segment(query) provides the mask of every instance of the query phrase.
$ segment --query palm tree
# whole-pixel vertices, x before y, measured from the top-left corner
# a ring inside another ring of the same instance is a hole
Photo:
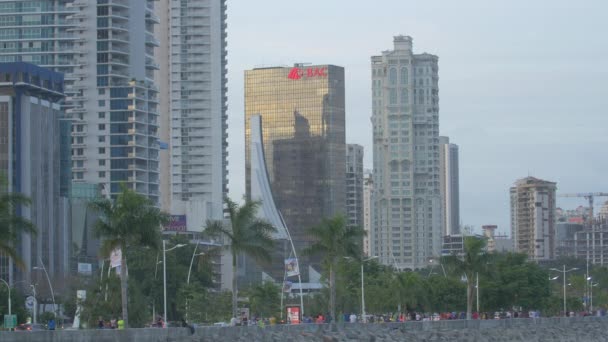
[[[121,184],[122,191],[114,201],[107,199],[97,199],[91,203],[91,207],[101,214],[95,226],[95,234],[102,239],[100,252],[104,257],[108,257],[112,251],[119,248],[122,252],[120,274],[121,285],[122,317],[125,323],[125,327],[128,327],[128,311],[126,255],[128,248],[137,247],[146,247],[155,249],[159,247],[161,239],[161,225],[169,221],[169,216],[156,207],[150,199],[128,188]]]
[[[0,254],[4,254],[12,258],[15,263],[21,267],[24,265],[14,246],[21,234],[24,233],[35,235],[37,230],[34,225],[27,219],[17,215],[15,211],[17,207],[27,206],[31,203],[30,199],[22,194],[18,193],[8,192],[7,189],[6,180],[0,177],[0,187],[4,189],[0,193]]]
[[[337,264],[341,258],[346,257],[360,258],[362,253],[361,246],[362,237],[365,235],[365,231],[359,227],[353,227],[347,226],[345,218],[341,214],[330,218],[324,218],[320,224],[309,228],[309,233],[316,241],[303,251],[305,255],[321,255],[325,266],[329,267],[330,307],[330,316],[335,320],[336,300],[336,270]]]
[[[223,238],[227,249],[231,250],[232,258],[233,277],[232,282],[232,311],[233,317],[237,318],[237,299],[238,295],[237,280],[237,257],[241,252],[257,260],[267,262],[271,260],[271,253],[274,243],[271,234],[276,232],[276,228],[267,221],[257,218],[256,213],[262,202],[258,201],[246,200],[244,204],[240,206],[229,198],[225,198],[225,202],[231,223],[230,227],[224,226],[223,221],[209,221],[205,230],[206,234]]]
[[[393,297],[401,307],[402,311],[406,311],[408,307],[415,308],[424,303],[426,299],[425,296],[427,291],[424,287],[423,281],[418,273],[412,272],[401,272],[394,274],[391,287],[392,288],[389,292],[393,293]]]
[[[442,262],[447,266],[455,271],[457,275],[463,275],[466,280],[467,288],[467,319],[471,319],[471,315],[473,304],[474,279],[478,273],[484,272],[487,266],[488,255],[485,249],[486,243],[486,239],[470,236],[464,237],[464,254],[461,256],[456,255],[446,256],[442,258]]]

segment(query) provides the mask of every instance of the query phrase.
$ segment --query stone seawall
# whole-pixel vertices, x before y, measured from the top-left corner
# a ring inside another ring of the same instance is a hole
[[[465,342],[472,341],[481,342],[520,341],[525,342],[546,341],[567,342],[608,341],[608,318],[588,317],[584,318],[555,318],[470,321],[410,322],[402,323],[364,324],[352,324],[346,323],[326,325],[318,325],[314,324],[302,325],[269,326],[265,328],[253,327],[212,327],[198,328],[192,336],[186,328],[152,329],[104,330],[22,332],[0,332],[0,341],[5,342],[129,342],[134,341],[151,342],[206,341],[279,342],[320,341],[324,342],[335,341],[368,341],[372,342],[391,341],[446,341]]]

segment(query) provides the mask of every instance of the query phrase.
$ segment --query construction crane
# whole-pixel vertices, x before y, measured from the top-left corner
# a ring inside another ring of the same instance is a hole
[[[602,192],[598,192],[596,193],[579,193],[563,194],[559,194],[558,197],[583,197],[588,200],[589,204],[589,216],[587,219],[589,227],[592,227],[594,217],[593,212],[594,201],[594,197],[608,197],[608,193]]]

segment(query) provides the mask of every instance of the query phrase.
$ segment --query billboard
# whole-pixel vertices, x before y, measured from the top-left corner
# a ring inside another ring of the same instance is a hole
[[[92,274],[92,264],[90,263],[78,263],[78,272],[79,274],[90,275]]]
[[[295,276],[299,275],[298,259],[294,258],[287,258],[289,259],[285,259],[284,264],[285,262],[285,270],[287,277]]]
[[[167,231],[178,231],[183,232],[187,231],[187,219],[186,215],[170,215],[170,219],[168,223],[164,225],[164,230]]]
[[[300,324],[300,307],[298,306],[288,306],[286,307],[287,313],[287,320],[288,324]]]

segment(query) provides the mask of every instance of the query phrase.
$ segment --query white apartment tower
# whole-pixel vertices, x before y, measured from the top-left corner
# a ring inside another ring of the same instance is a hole
[[[511,236],[513,240],[514,248],[515,252],[527,254],[531,260],[548,260],[553,259],[555,247],[556,188],[556,183],[543,180],[532,177],[526,177],[515,182],[514,186],[510,188],[511,212]]]
[[[149,0],[47,0],[43,1],[1,0],[0,5],[0,62],[20,61],[33,63],[65,74],[65,100],[63,106],[67,115],[72,118],[72,176],[74,182],[102,184],[111,195],[119,193],[121,182],[158,203],[159,199],[158,130],[158,90],[154,82],[154,70],[159,68],[154,59],[154,51],[159,43],[154,36],[154,27],[159,21],[154,12],[155,1]]]
[[[345,179],[346,187],[346,212],[347,224],[352,227],[363,227],[363,160],[364,150],[363,146],[356,144],[346,144],[346,175]]]
[[[440,167],[440,189],[442,205],[442,235],[453,235],[460,234],[459,223],[459,166],[458,145],[450,143],[448,137],[440,136],[439,141]]]
[[[161,21],[161,71],[162,83],[161,106],[167,114],[161,119],[166,127],[161,133],[170,145],[166,162],[162,166],[162,188],[168,190],[162,201],[164,209],[175,215],[186,215],[188,231],[201,231],[207,219],[222,219],[223,197],[227,194],[227,99],[226,0],[160,0],[159,6]]]
[[[431,258],[440,256],[441,240],[441,214],[439,141],[438,56],[427,54],[414,54],[412,48],[412,38],[408,36],[395,36],[393,49],[371,58],[372,84],[373,163],[374,167],[373,218],[370,250],[384,264],[393,265],[398,269],[413,269],[426,266]]]

